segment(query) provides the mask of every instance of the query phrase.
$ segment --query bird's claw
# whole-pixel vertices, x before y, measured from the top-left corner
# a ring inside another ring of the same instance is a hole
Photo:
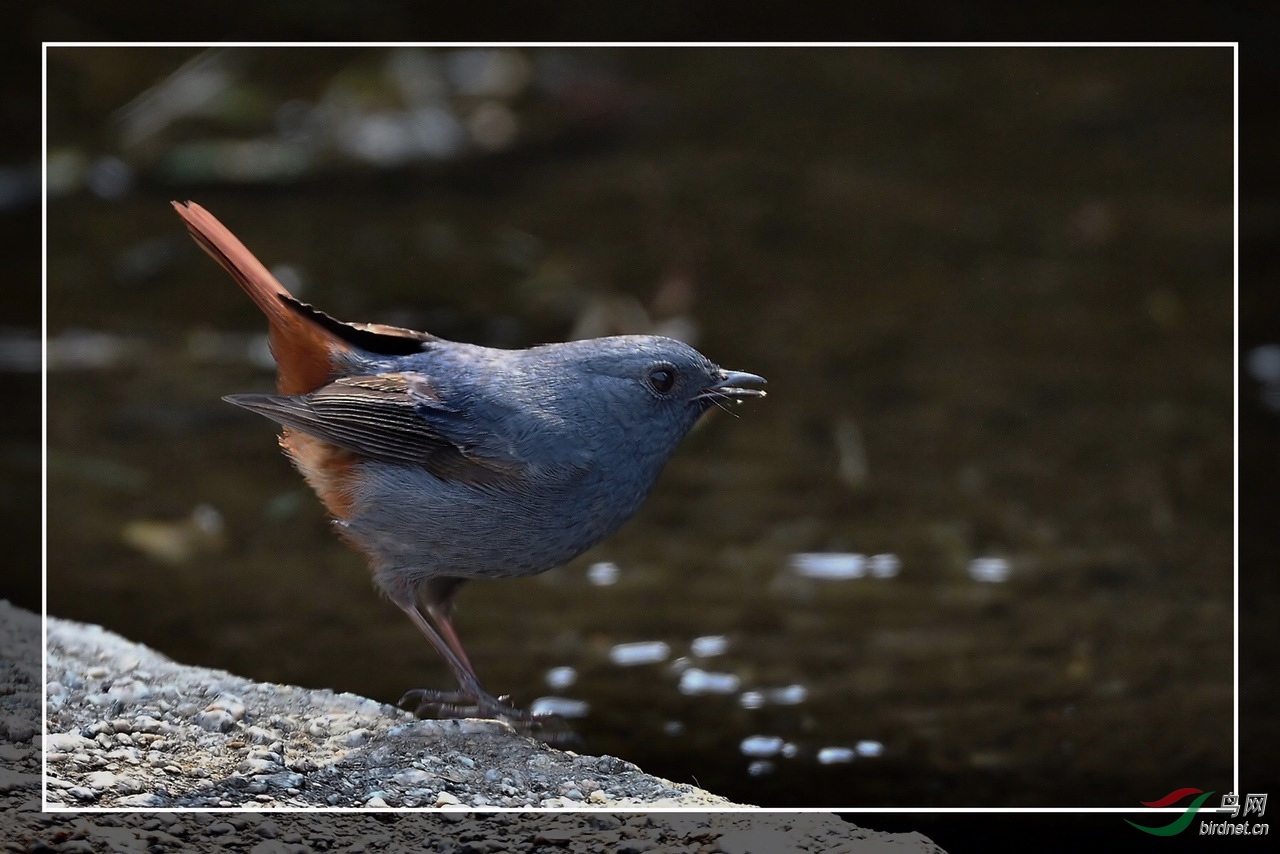
[[[483,692],[476,693],[460,690],[413,689],[406,692],[396,705],[409,710],[419,719],[458,719],[470,717],[492,718],[508,723],[520,734],[530,736],[555,747],[583,747],[582,739],[569,727],[563,716],[555,714],[534,714],[511,705],[509,695],[494,697]]]
[[[534,715],[509,703],[510,697],[505,695],[496,698],[483,692],[449,691],[426,689],[411,689],[401,697],[396,705],[411,711],[418,718],[431,717],[439,719],[454,719],[470,717],[483,717],[494,718],[511,723],[519,722],[526,723],[534,720]],[[412,708],[405,703],[415,703]]]

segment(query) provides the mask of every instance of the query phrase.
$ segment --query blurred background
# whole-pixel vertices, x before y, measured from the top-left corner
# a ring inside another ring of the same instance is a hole
[[[272,425],[219,399],[274,386],[263,320],[229,277],[191,243],[167,200],[192,197],[216,214],[301,298],[344,320],[385,322],[504,348],[621,332],[657,331],[689,341],[718,363],[767,376],[769,398],[707,419],[669,466],[647,504],[621,532],[569,565],[532,579],[470,584],[460,596],[457,623],[486,686],[527,706],[542,697],[569,716],[586,752],[616,754],[655,774],[768,806],[1129,806],[1184,785],[1231,791],[1233,736],[1233,214],[1232,51],[1220,48],[1082,49],[303,49],[54,48],[48,52],[48,613],[102,624],[186,662],[394,702],[408,687],[449,687],[450,674],[408,621],[374,593],[361,559],[332,536],[318,503],[276,448]],[[1249,406],[1268,425],[1280,409],[1280,347],[1260,339],[1242,356]],[[3,349],[15,373],[40,350],[14,331]]]

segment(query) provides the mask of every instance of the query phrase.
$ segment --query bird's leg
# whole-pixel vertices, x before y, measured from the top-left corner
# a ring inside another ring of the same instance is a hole
[[[438,581],[456,582],[449,585],[428,583],[426,598],[427,613],[449,647],[478,684],[478,679],[466,653],[463,645],[452,623],[453,599],[457,589],[462,584],[460,579],[442,579]]]
[[[496,698],[484,691],[450,618],[453,597],[461,583],[461,579],[441,578],[429,580],[422,597],[431,620],[424,616],[415,599],[405,601],[400,597],[393,597],[395,601],[444,659],[458,681],[460,690],[452,692],[417,689],[406,692],[399,702],[416,701],[415,714],[420,716],[429,710],[451,717],[461,717],[474,713],[506,720],[527,721],[532,717],[526,712],[511,705],[502,698]]]

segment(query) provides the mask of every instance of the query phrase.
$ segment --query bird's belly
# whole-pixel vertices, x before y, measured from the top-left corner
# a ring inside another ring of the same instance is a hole
[[[526,491],[482,490],[469,485],[446,481],[418,468],[368,462],[362,466],[361,488],[353,497],[354,512],[342,526],[344,535],[370,556],[378,573],[397,572],[419,580],[442,575],[467,578],[498,578],[531,575],[562,565],[615,531],[638,508],[652,485],[652,480],[621,486],[615,482],[595,485],[589,477],[570,484],[541,483]]]

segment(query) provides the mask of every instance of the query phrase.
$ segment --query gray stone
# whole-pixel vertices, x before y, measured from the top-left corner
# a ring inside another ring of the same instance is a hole
[[[235,728],[235,718],[225,710],[217,710],[207,710],[197,713],[194,718],[194,724],[207,731],[225,733]]]
[[[717,841],[717,848],[724,854],[806,854],[806,850],[798,845],[796,837],[784,831],[764,828],[732,831],[722,834]]]

